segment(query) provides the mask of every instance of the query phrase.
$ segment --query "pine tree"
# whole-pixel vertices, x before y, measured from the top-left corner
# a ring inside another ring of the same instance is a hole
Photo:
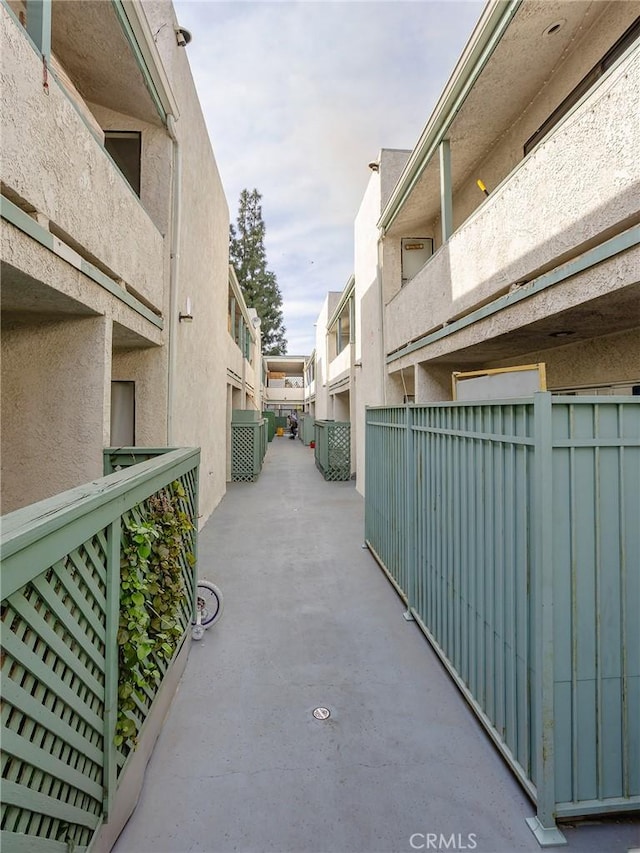
[[[261,320],[262,352],[266,355],[286,355],[287,343],[285,337],[286,330],[283,324],[282,298],[275,273],[267,269],[265,244],[265,226],[262,216],[261,195],[256,188],[251,191],[244,189],[240,194],[237,224],[230,227],[230,260],[234,267],[247,305],[256,309]]]

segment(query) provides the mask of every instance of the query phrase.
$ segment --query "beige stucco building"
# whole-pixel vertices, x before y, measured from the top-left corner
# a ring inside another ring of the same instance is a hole
[[[114,444],[201,446],[200,501],[201,522],[209,516],[225,492],[231,407],[260,407],[259,328],[237,292],[237,283],[228,268],[228,207],[188,63],[186,40],[170,2],[84,2],[3,0],[0,4],[2,87],[2,509],[4,513],[102,475],[102,448]]]
[[[549,390],[568,393],[637,393],[640,389],[640,119],[640,2],[535,2],[531,0],[490,0],[413,151],[383,150],[376,161],[354,226],[354,350],[351,371],[342,373],[342,393],[350,393],[358,488],[364,490],[364,406],[450,400],[454,395],[452,375],[534,364],[544,365],[536,374]],[[497,381],[497,394],[506,396],[508,385]]]

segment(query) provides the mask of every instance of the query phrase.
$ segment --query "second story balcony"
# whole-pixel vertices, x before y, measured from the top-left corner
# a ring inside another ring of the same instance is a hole
[[[530,9],[528,17],[519,11],[491,58],[477,78],[440,142],[434,129],[432,153],[413,188],[388,219],[383,245],[386,312],[386,347],[388,354],[567,262],[629,228],[636,216],[640,167],[636,153],[640,146],[640,124],[630,119],[640,98],[640,60],[639,27],[628,4],[603,4],[587,13],[571,3],[562,5],[567,18],[560,30],[545,35],[545,3]],[[436,251],[408,281],[403,282],[401,245],[409,236],[434,242]],[[517,43],[536,37],[540,45],[540,68],[519,67]]]
[[[0,4],[0,20],[3,60],[3,96],[2,103],[3,151],[2,174],[3,194],[46,227],[66,245],[155,310],[163,310],[164,246],[171,187],[171,144],[148,89],[126,30],[121,7],[111,3],[63,2],[56,0],[51,4],[37,2]],[[34,43],[33,17],[38,11],[51,16],[42,23],[41,39],[49,39],[52,46]]]

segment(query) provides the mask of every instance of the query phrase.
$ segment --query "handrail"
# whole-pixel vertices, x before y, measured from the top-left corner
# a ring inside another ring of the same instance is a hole
[[[37,576],[45,567],[52,564],[86,539],[89,528],[101,529],[146,498],[166,485],[169,473],[175,479],[198,465],[200,458],[200,448],[184,448],[174,450],[130,468],[122,470],[9,513],[1,519],[0,558],[2,562],[2,597],[5,598]]]

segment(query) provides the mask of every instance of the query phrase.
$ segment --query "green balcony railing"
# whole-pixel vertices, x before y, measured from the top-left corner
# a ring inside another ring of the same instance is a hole
[[[110,466],[121,456],[122,470],[2,517],[2,620],[1,624],[3,713],[2,720],[2,851],[85,851],[115,813],[119,788],[137,754],[130,739],[114,745],[118,707],[118,642],[122,532],[128,523],[145,519],[149,499],[159,494],[170,495],[193,525],[179,559],[184,593],[177,612],[181,635],[172,660],[153,657],[161,677],[137,695],[133,712],[139,740],[154,712],[155,702],[185,646],[193,610],[196,570],[186,551],[196,556],[199,449],[147,450],[135,448],[106,451]],[[136,800],[125,806],[126,818]]]
[[[540,392],[534,399],[367,409],[365,539],[470,704],[538,808],[529,824],[543,844],[561,842],[555,819],[640,809],[640,622],[637,617],[640,584],[640,400],[629,397],[556,397]]]

